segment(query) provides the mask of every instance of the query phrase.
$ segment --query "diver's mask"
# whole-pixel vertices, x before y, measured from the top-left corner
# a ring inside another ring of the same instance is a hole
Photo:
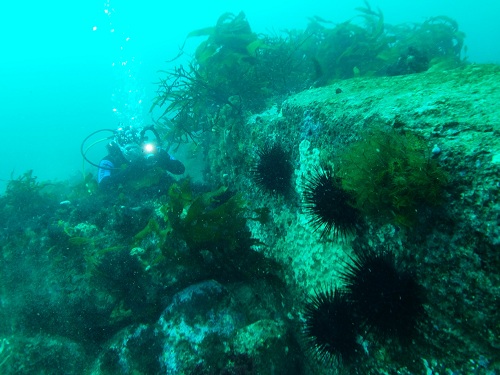
[[[143,153],[142,149],[140,145],[135,143],[130,143],[123,146],[119,145],[120,150],[124,158],[130,163],[136,162],[142,158],[143,158]]]
[[[149,160],[153,160],[154,155],[158,152],[158,148],[160,143],[160,139],[159,135],[152,125],[141,129],[136,129],[131,126],[127,128],[119,128],[115,136],[115,141],[125,159],[130,163],[138,161],[142,159]],[[146,135],[148,131],[153,133],[155,137],[155,141],[149,141]]]
[[[96,167],[109,170],[118,169],[113,167],[105,167],[88,159],[86,155],[89,149],[100,142],[107,141],[107,146],[109,154],[121,153],[125,160],[131,163],[141,159],[154,162],[154,156],[159,152],[161,145],[161,140],[158,132],[154,129],[154,125],[150,125],[142,128],[136,128],[132,126],[124,127],[120,127],[116,130],[110,129],[101,129],[93,132],[86,137],[82,142],[80,147],[80,151],[85,161]],[[86,148],[86,143],[92,136],[102,132],[107,132],[112,133],[112,135],[97,141]],[[151,142],[146,133],[151,132],[154,136]]]
[[[136,162],[142,158],[142,154],[141,143],[142,143],[141,130],[131,126],[126,127],[122,127],[118,128],[116,132],[114,141],[124,158],[130,163]]]

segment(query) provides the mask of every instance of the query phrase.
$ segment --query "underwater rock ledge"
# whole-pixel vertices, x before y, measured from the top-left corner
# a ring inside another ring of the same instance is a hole
[[[290,97],[281,104],[243,120],[235,120],[226,115],[220,128],[213,132],[209,152],[209,179],[244,192],[251,208],[268,207],[273,220],[265,226],[255,222],[251,226],[253,236],[265,244],[260,251],[284,265],[286,282],[297,298],[325,286],[342,286],[340,275],[353,253],[366,246],[393,247],[398,254],[410,259],[409,265],[427,291],[426,313],[429,319],[422,331],[422,339],[414,349],[413,362],[418,361],[414,371],[471,371],[471,367],[482,373],[499,369],[500,334],[498,304],[500,292],[500,139],[500,66],[470,64],[453,70],[439,70],[435,67],[424,73],[393,77],[356,78],[335,82],[328,86],[304,91]],[[364,138],[374,128],[401,134],[415,134],[427,145],[426,155],[449,175],[442,202],[434,208],[419,208],[415,224],[410,227],[368,220],[366,231],[343,241],[321,241],[319,230],[315,232],[302,208],[304,184],[313,169],[325,163],[334,166],[349,146]],[[265,145],[278,143],[289,150],[294,168],[293,185],[295,194],[292,198],[270,196],[256,186],[251,171],[258,153]],[[386,370],[394,366],[393,359],[381,347],[372,347],[370,356],[381,358]],[[292,313],[301,316],[298,303]]]

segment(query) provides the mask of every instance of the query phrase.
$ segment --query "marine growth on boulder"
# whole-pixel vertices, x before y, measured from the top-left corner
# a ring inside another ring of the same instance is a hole
[[[151,105],[155,133],[165,149],[182,150],[187,173],[173,177],[160,168],[131,182],[117,184],[112,192],[98,188],[96,172],[92,165],[80,182],[38,180],[35,170],[12,177],[0,199],[0,374],[64,373],[127,374],[419,374],[423,373],[490,374],[500,373],[500,311],[497,300],[500,293],[500,201],[500,66],[467,63],[464,52],[464,35],[454,20],[442,15],[415,24],[387,25],[382,12],[365,3],[352,19],[336,25],[321,17],[312,17],[305,29],[263,34],[254,32],[245,13],[225,13],[211,26],[192,31],[186,38],[199,43],[194,51],[181,51],[192,57],[187,64],[174,59],[159,75],[158,93]]]

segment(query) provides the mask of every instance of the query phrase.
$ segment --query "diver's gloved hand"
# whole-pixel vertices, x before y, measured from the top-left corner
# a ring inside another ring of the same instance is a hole
[[[185,167],[183,163],[177,160],[170,155],[165,151],[160,149],[156,156],[158,165],[165,169],[169,172],[173,174],[179,175],[185,173]]]

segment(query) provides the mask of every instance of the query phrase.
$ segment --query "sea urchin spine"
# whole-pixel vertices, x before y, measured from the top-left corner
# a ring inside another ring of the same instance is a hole
[[[351,303],[345,292],[335,289],[328,289],[317,292],[307,304],[305,308],[305,324],[304,335],[308,344],[312,355],[325,364],[329,365],[335,362],[340,363],[345,363],[351,361],[358,351],[359,347],[357,340],[357,326],[353,319],[353,308]]]
[[[393,252],[388,250],[369,250],[352,259],[352,263],[348,267],[343,276],[349,294],[361,322],[365,324],[367,330],[373,331],[379,336],[389,336],[398,338],[402,342],[409,342],[415,333],[418,320],[424,315],[423,300],[423,289],[417,282],[413,274],[403,267],[397,260]]]
[[[287,195],[291,190],[291,180],[293,172],[293,167],[290,158],[290,154],[278,143],[271,146],[267,145],[261,150],[258,153],[259,158],[252,170],[253,175],[256,182],[260,188],[274,194]]]
[[[332,231],[336,239],[340,234],[343,238],[349,233],[354,232],[360,220],[359,211],[352,204],[352,198],[348,192],[342,188],[340,178],[335,176],[331,168],[326,167],[324,168],[317,168],[311,177],[307,181],[304,187],[304,206],[305,210],[311,217],[310,222],[315,231],[323,227],[321,238],[328,236]]]

